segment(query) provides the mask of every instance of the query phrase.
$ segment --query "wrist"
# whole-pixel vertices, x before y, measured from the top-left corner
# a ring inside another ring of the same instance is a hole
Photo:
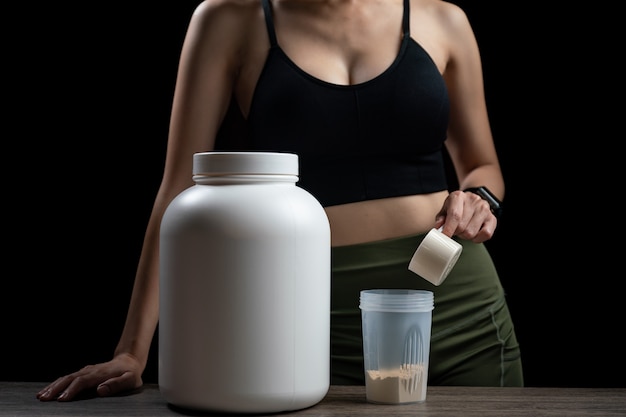
[[[470,187],[463,190],[465,192],[470,192],[476,194],[489,203],[490,208],[495,217],[499,219],[502,215],[503,207],[502,203],[487,187],[483,186],[477,187]]]

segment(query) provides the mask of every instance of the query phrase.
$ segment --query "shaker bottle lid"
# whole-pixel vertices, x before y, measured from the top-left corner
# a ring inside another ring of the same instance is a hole
[[[254,152],[222,151],[199,152],[193,155],[193,175],[234,175],[239,173],[252,174],[275,175],[298,175],[299,171],[298,160],[298,155],[293,153],[281,152]]]

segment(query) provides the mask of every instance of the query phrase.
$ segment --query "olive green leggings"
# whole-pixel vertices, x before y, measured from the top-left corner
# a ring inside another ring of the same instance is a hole
[[[335,385],[364,385],[361,316],[359,305],[359,295],[361,289],[388,288],[401,288],[424,289],[434,291],[434,301],[428,385],[493,386],[523,386],[523,375],[520,351],[502,286],[491,258],[484,245],[458,239],[463,246],[463,251],[455,266],[441,286],[435,286],[407,269],[409,262],[424,235],[332,248],[331,345],[331,383]]]

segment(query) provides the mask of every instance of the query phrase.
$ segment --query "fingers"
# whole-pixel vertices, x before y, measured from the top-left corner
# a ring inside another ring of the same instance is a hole
[[[107,363],[87,366],[77,372],[59,378],[49,385],[37,393],[36,397],[41,401],[73,401],[79,394],[84,394],[91,391],[94,395],[101,396],[111,396],[128,390],[132,390],[138,388],[142,385],[142,380],[139,372],[135,372],[126,368],[121,370],[113,361]]]
[[[37,398],[41,401],[70,401],[80,392],[90,388],[90,384],[88,379],[81,375],[79,370],[79,372],[64,376],[58,379],[43,389],[37,394]],[[91,385],[93,388],[95,385]]]
[[[107,378],[107,376],[99,372],[97,366],[87,366],[79,371],[59,378],[38,393],[37,398],[42,401],[71,401],[79,394],[91,390],[95,392],[95,388]]]
[[[42,401],[49,401],[56,400],[58,393],[65,389],[69,383],[68,376],[56,380],[51,384],[47,386],[37,393],[36,398]]]
[[[470,240],[477,243],[481,243],[490,239],[494,234],[497,224],[497,220],[491,211],[489,204],[479,196],[473,193],[458,191],[454,191],[448,197],[440,214],[445,214],[445,221],[439,225],[443,225],[442,232],[450,237],[455,235],[463,239]],[[440,218],[439,216],[436,225],[439,224]]]

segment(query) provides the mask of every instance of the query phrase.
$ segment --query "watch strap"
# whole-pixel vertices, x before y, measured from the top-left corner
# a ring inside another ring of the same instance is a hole
[[[498,219],[501,217],[503,208],[502,207],[502,203],[487,187],[483,186],[477,187],[471,187],[462,191],[467,192],[471,192],[478,195],[489,203],[490,208],[492,212]]]

